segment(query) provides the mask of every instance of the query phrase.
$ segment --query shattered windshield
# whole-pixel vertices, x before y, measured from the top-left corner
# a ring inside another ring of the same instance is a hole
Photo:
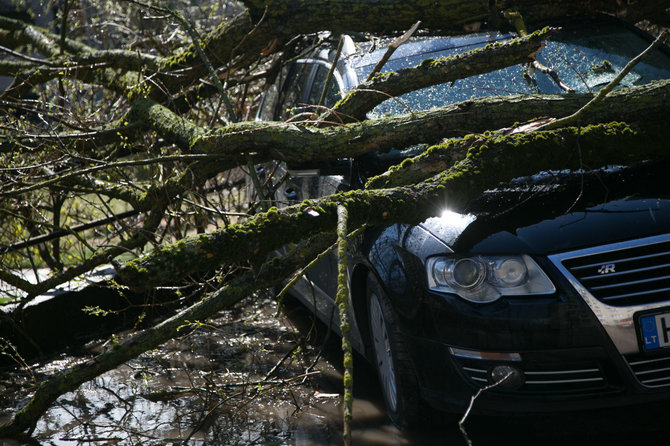
[[[565,29],[546,42],[547,46],[538,53],[538,61],[556,72],[564,84],[580,93],[595,92],[607,85],[626,64],[645,49],[650,42],[624,26],[610,23],[588,28]],[[406,113],[411,110],[424,110],[479,97],[499,95],[524,94],[557,94],[564,93],[549,75],[537,71],[531,76],[523,76],[528,69],[520,64],[504,69],[414,91],[393,99],[385,101],[368,114],[368,118],[378,118],[388,114]],[[497,41],[512,38],[510,34],[482,33],[463,37],[432,39],[407,43],[397,51],[382,71],[393,71],[418,65],[424,59],[450,56]],[[658,49],[644,61],[638,64],[621,82],[620,87],[629,87],[647,83],[653,80],[670,78],[670,57]],[[360,80],[365,79],[385,49],[381,48],[364,56],[357,64],[357,74]]]

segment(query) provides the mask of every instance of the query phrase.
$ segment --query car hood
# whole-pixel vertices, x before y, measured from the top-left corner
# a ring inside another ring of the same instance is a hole
[[[421,227],[457,252],[484,253],[514,253],[547,254],[670,232],[670,195],[667,180],[663,179],[662,167],[644,166],[589,174],[565,174],[561,181],[548,184],[528,183],[511,185],[506,188],[487,192],[470,206],[469,212],[459,213],[447,211],[422,223]]]

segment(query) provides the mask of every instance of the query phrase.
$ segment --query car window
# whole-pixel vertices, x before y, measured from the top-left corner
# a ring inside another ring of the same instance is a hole
[[[649,45],[648,41],[629,29],[611,25],[601,27],[595,32],[586,32],[582,30],[564,30],[538,54],[538,60],[556,71],[563,81],[579,92],[597,91],[609,83],[626,64],[640,53]],[[656,51],[645,60],[637,65],[621,82],[620,87],[630,87],[670,77],[670,57],[662,51]],[[551,82],[547,79],[542,80],[546,82]]]
[[[313,64],[297,62],[291,66],[280,97],[277,110],[277,118],[283,121],[288,119],[300,111],[295,109],[301,104],[305,104],[305,96],[309,86],[310,74],[313,68]]]
[[[308,104],[317,104],[321,95],[326,81],[329,69],[324,65],[319,64],[316,69],[317,70],[315,74],[314,79],[308,100]],[[335,104],[341,98],[339,87],[334,76],[332,76],[330,81],[323,105],[329,107]]]
[[[563,82],[580,93],[600,90],[625,66],[627,62],[645,49],[649,42],[632,31],[620,25],[607,24],[588,29],[577,28],[565,30],[556,35],[538,55],[538,61],[555,70]],[[524,75],[526,68],[520,64],[500,70],[463,79],[451,83],[438,85],[405,94],[394,100],[387,100],[368,114],[368,118],[378,118],[388,114],[405,113],[409,110],[424,110],[470,99],[485,96],[540,93],[549,94],[564,93],[548,75],[536,72],[530,80]],[[490,43],[512,37],[508,34],[482,34],[467,37],[435,39],[408,43],[401,53],[388,62],[383,71],[391,71],[418,65],[423,59],[450,56]],[[670,77],[670,58],[667,54],[657,51],[622,80],[621,87],[628,87]],[[356,71],[359,79],[364,79],[374,66],[373,60],[381,56],[382,50],[378,50],[360,61]]]

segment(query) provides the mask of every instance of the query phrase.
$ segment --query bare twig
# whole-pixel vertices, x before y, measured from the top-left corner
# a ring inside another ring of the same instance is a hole
[[[7,191],[0,191],[0,196],[6,197],[18,195],[55,184],[65,180],[82,176],[98,171],[133,166],[139,166],[178,161],[191,161],[213,159],[220,158],[220,155],[200,154],[187,154],[185,155],[180,155],[164,156],[142,160],[137,160],[123,161],[112,163],[106,163],[92,167],[73,171],[71,170],[66,173],[44,181],[21,188]]]
[[[549,75],[559,88],[569,93],[574,93],[576,90],[570,87],[564,83],[562,81],[556,72],[552,69],[542,64],[539,61],[535,60],[532,63],[532,67],[537,70],[545,74]]]
[[[487,386],[478,389],[476,393],[471,397],[469,405],[461,419],[458,423],[459,429],[468,445],[472,446],[472,443],[469,437],[465,428],[464,424],[472,409],[476,400],[482,393],[498,386],[505,382],[509,378],[512,376],[513,372],[511,371],[505,375],[497,381]]]
[[[295,273],[288,283],[283,287],[276,297],[280,303],[290,289],[314,266],[337,248],[338,243],[334,243],[304,267]],[[349,240],[359,235],[367,226],[362,226],[346,236]]]
[[[533,59],[528,68],[529,70],[528,75],[532,75],[534,70],[537,70],[545,74],[549,75],[559,88],[567,92],[574,93],[576,90],[563,83],[557,73],[552,69],[542,64],[534,58]],[[506,11],[504,14],[507,19],[514,25],[520,37],[526,37],[528,33],[525,23],[521,14],[515,11]]]
[[[595,97],[573,114],[551,122],[539,128],[539,130],[549,130],[574,124],[581,120],[582,116],[597,104],[603,100],[623,79],[637,64],[648,57],[664,40],[668,34],[668,30],[663,30],[650,46],[637,56],[630,61],[611,82],[597,93]]]
[[[329,70],[322,90],[320,96],[317,106],[322,106],[324,103],[326,95],[327,94],[332,77],[341,54],[342,49],[345,38],[344,35],[340,37],[334,58],[334,59]]]
[[[385,53],[375,66],[365,81],[370,81],[374,75],[378,73],[381,70],[392,55],[401,45],[411,38],[411,37],[421,24],[421,21],[417,21],[413,26],[402,35],[391,42],[388,47]]]

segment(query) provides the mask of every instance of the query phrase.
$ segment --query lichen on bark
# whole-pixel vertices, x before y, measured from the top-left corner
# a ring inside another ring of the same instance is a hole
[[[337,205],[347,206],[350,226],[389,224],[395,222],[416,224],[437,213],[445,206],[457,211],[482,192],[519,176],[530,175],[546,169],[571,169],[594,168],[610,164],[629,164],[648,159],[657,159],[665,155],[665,142],[670,136],[668,125],[647,122],[634,124],[611,123],[516,134],[496,134],[478,139],[469,146],[466,157],[439,175],[411,186],[401,186],[388,189],[356,190],[332,195],[279,210],[275,208],[257,215],[248,222],[229,226],[206,235],[188,239],[125,264],[118,272],[126,284],[136,287],[151,287],[170,281],[176,281],[194,272],[211,270],[220,265],[251,261],[260,263],[271,252],[288,243],[318,233],[335,231],[337,216]]]

